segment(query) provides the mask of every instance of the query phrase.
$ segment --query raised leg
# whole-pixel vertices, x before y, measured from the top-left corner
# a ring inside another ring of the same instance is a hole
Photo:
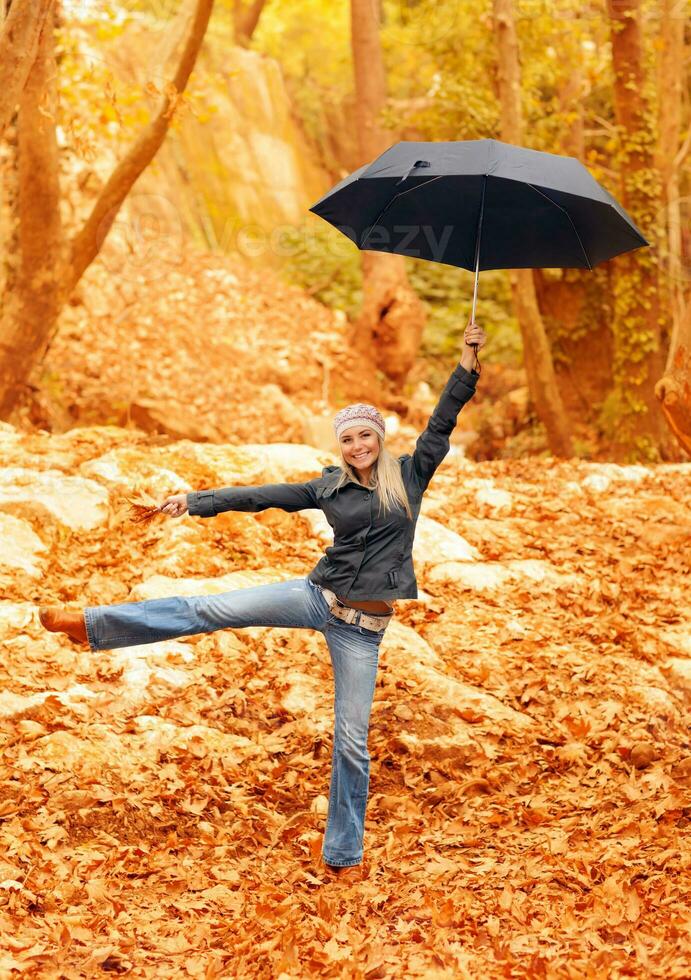
[[[93,651],[150,643],[182,636],[214,631],[219,629],[255,626],[280,626],[323,630],[329,608],[319,590],[305,577],[211,595],[179,596],[110,605],[86,607],[84,613],[89,644]]]

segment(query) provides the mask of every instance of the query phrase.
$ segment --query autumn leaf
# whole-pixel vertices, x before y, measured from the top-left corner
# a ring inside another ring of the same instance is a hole
[[[142,490],[138,490],[134,496],[126,496],[125,499],[130,505],[130,519],[133,523],[140,524],[150,522],[156,515],[161,513],[159,504],[148,494]]]

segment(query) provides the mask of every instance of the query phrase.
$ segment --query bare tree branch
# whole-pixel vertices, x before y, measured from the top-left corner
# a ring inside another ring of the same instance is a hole
[[[266,3],[266,0],[252,0],[247,7],[242,0],[234,0],[233,13],[235,39],[236,43],[243,46],[247,46],[252,37],[260,18],[261,14]]]
[[[158,112],[115,169],[104,186],[84,226],[74,238],[70,246],[70,258],[65,287],[67,295],[71,292],[85,270],[95,258],[123,203],[135,182],[154,158],[168,131],[179,97],[184,91],[198,56],[215,0],[198,0],[187,40],[172,82],[166,86],[165,94]]]

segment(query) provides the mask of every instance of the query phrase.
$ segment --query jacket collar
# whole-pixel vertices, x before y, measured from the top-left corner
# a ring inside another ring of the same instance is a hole
[[[330,496],[333,492],[342,474],[342,470],[340,465],[333,470],[323,475],[323,485],[325,489],[325,495]],[[368,488],[352,480],[348,480],[344,486],[353,486],[365,492]]]

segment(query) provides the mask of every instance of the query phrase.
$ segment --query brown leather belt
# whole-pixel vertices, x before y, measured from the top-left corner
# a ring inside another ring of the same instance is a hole
[[[377,632],[385,630],[394,614],[380,614],[366,613],[366,611],[343,605],[334,592],[323,586],[319,586],[329,605],[330,610],[333,615],[347,623],[359,625],[369,630]]]

